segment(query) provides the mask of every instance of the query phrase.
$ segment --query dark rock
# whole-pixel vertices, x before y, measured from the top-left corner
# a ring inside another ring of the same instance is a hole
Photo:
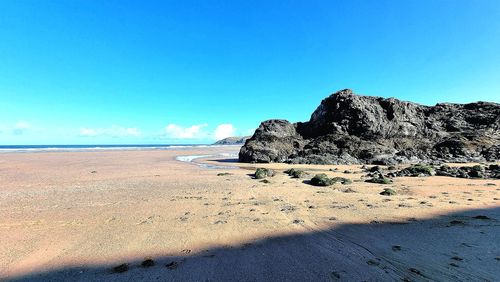
[[[436,162],[464,162],[495,161],[500,159],[500,104],[484,102],[465,104],[444,103],[433,106],[426,106],[395,99],[354,95],[351,90],[345,89],[334,94],[323,100],[308,122],[291,123],[285,120],[270,120],[263,122],[251,137],[240,150],[239,160],[243,162],[281,162],[315,164],[363,164],[394,165],[399,163]],[[472,173],[473,177],[479,177],[477,173]]]
[[[117,266],[113,267],[112,271],[115,273],[121,273],[125,272],[129,270],[129,265],[126,263],[122,263],[124,264],[121,264]]]
[[[391,184],[393,182],[392,179],[385,177],[381,175],[379,175],[369,179],[365,180],[365,182],[380,184]]]
[[[336,177],[330,178],[325,174],[323,173],[315,175],[310,181],[310,184],[316,186],[330,186],[338,182],[345,185],[350,184],[353,182],[349,179],[341,177]]]
[[[403,169],[395,173],[396,176],[416,177],[417,176],[432,176],[436,174],[436,173],[434,169],[431,165],[417,164]]]
[[[500,171],[496,165],[491,165],[486,167],[481,165],[478,165],[470,167],[465,166],[461,167],[456,167],[450,168],[452,167],[441,166],[437,171],[437,175],[450,176],[454,177],[467,178],[491,178],[496,179],[500,178]]]
[[[473,217],[475,219],[487,220],[488,220],[492,219],[487,216],[483,215],[478,215]]]
[[[334,184],[335,182],[334,180],[330,178],[325,174],[321,173],[323,174],[318,174],[313,177],[310,182],[311,185],[318,186],[329,186]]]
[[[335,182],[333,183],[339,182],[344,185],[352,184],[352,180],[348,179],[349,178],[339,177],[335,177],[331,179]]]
[[[395,251],[401,251],[402,247],[401,249],[401,246],[397,245],[393,245],[395,246],[392,246],[392,250]]]
[[[385,188],[384,191],[381,192],[380,195],[388,196],[392,196],[397,194],[393,189],[389,188]]]
[[[306,176],[308,174],[305,171],[292,168],[293,169],[291,169],[284,171],[287,174],[293,178],[302,178]]]
[[[151,267],[155,265],[155,264],[154,260],[150,258],[146,258],[145,260],[141,262],[141,266],[147,268],[147,267]]]
[[[254,175],[255,179],[263,179],[267,177],[273,177],[275,174],[274,170],[269,169],[265,168],[259,168],[255,171]]]
[[[297,148],[302,148],[304,144],[303,138],[298,134],[294,125],[285,120],[272,120],[262,123],[251,138],[247,140],[245,144],[241,149],[239,155],[239,160],[243,162],[258,162],[262,163],[277,162],[284,162],[288,160],[290,155],[293,155]]]

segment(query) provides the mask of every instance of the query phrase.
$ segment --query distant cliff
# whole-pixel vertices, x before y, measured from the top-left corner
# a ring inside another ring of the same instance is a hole
[[[438,161],[452,162],[495,161],[500,159],[500,104],[488,102],[479,102],[467,104],[440,103],[434,106],[427,106],[395,99],[355,95],[349,88],[333,94],[322,101],[308,122],[291,123],[285,120],[265,120],[240,150],[239,160],[243,162],[278,162],[324,164],[387,164]]]
[[[225,138],[214,143],[214,145],[242,145],[244,144],[246,140],[250,138],[250,136],[245,136],[241,137],[231,137]]]

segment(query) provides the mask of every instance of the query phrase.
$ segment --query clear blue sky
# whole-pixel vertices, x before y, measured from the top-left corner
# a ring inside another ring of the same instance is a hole
[[[75,1],[0,0],[0,144],[97,144],[170,143],[207,143],[218,137],[230,134],[249,134],[263,119],[284,118],[294,122],[307,120],[322,98],[339,89],[350,88],[360,94],[398,98],[428,104],[445,101],[454,102],[469,102],[479,100],[500,101],[500,0],[361,1],[183,1]]]

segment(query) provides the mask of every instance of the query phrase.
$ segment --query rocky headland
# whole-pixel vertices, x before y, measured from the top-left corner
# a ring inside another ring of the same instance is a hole
[[[238,136],[234,137],[229,137],[219,140],[214,143],[214,145],[241,145],[245,143],[246,141],[246,140],[250,138],[250,136],[246,136],[240,137],[242,136]]]
[[[312,164],[370,164],[391,165],[403,163],[483,162],[500,160],[500,104],[489,102],[479,102],[464,104],[441,103],[434,106],[427,106],[396,99],[356,95],[349,88],[337,92],[323,100],[307,122],[290,123],[286,120],[270,120],[262,122],[251,138],[246,141],[239,154],[239,161],[262,163],[278,162]]]

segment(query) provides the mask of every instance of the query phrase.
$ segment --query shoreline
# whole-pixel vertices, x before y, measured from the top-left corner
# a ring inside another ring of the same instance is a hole
[[[118,151],[151,151],[174,150],[185,150],[209,148],[234,147],[241,147],[241,145],[219,145],[211,144],[189,145],[151,145],[145,144],[147,145],[38,145],[40,146],[34,145],[19,146],[1,145],[0,148],[0,154],[19,153],[38,153],[61,152],[95,152]]]

